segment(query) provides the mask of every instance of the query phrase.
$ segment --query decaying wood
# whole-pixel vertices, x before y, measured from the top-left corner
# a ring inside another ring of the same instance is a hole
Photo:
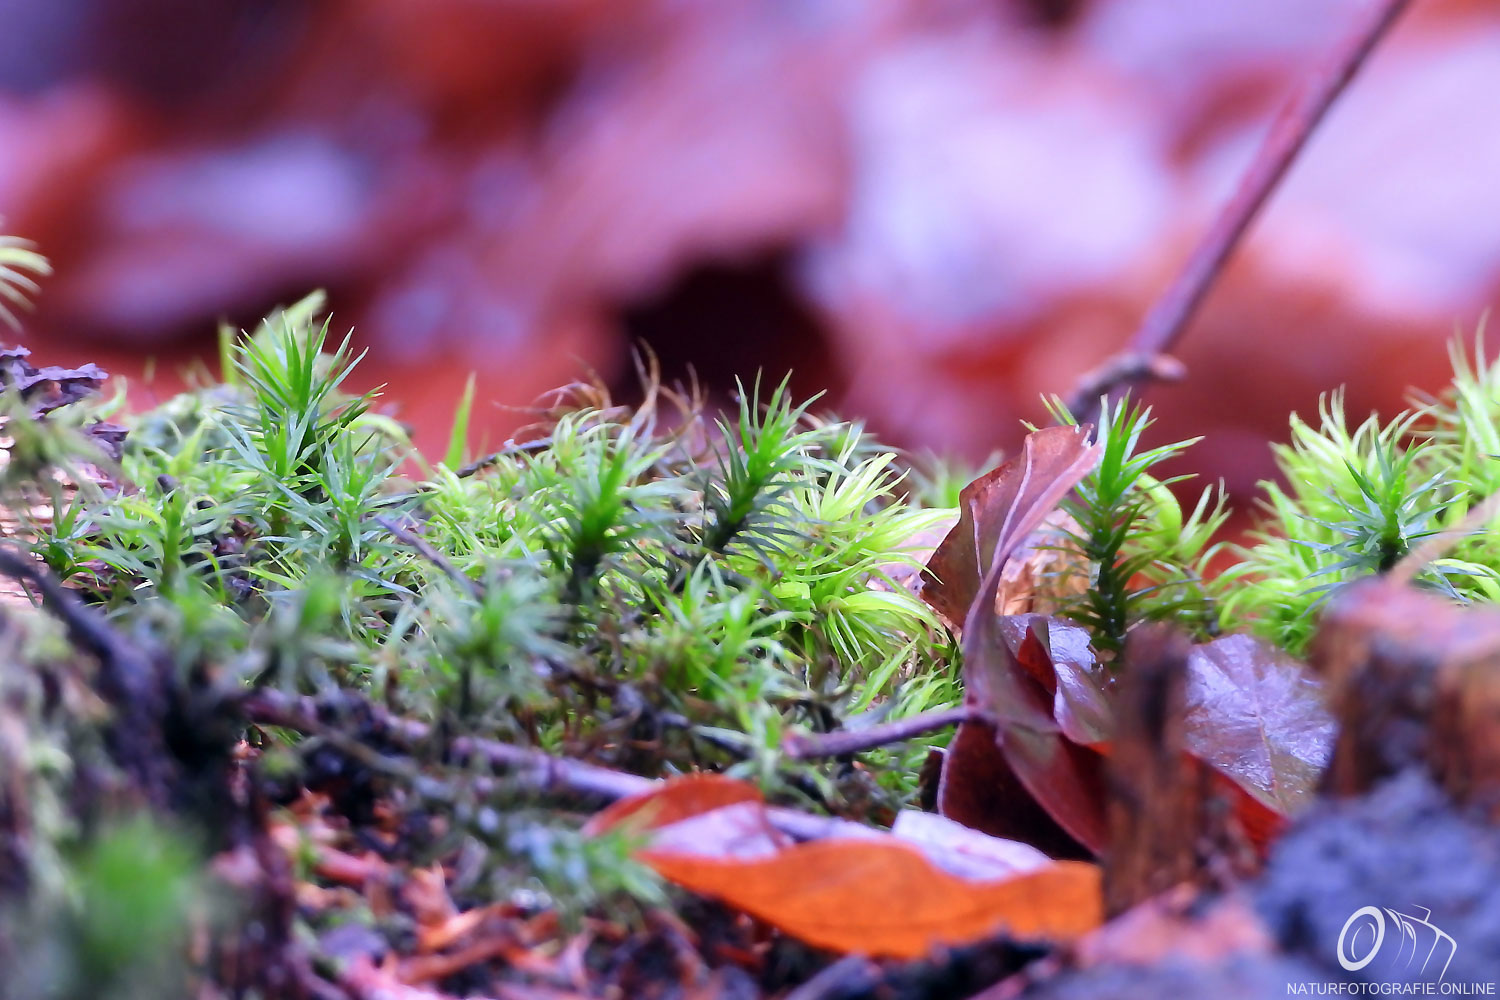
[[[1325,677],[1340,732],[1323,784],[1329,793],[1348,796],[1363,793],[1380,781],[1410,767],[1425,767],[1456,800],[1479,808],[1500,821],[1500,611],[1492,607],[1460,607],[1439,596],[1377,579],[1349,587],[1326,611],[1312,650],[1312,663]]]

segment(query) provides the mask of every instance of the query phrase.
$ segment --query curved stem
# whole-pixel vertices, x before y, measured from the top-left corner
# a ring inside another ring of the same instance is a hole
[[[1181,336],[1230,256],[1328,111],[1412,0],[1376,0],[1363,21],[1304,82],[1283,106],[1235,192],[1174,281],[1155,304],[1124,348],[1106,363],[1090,373],[1074,391],[1069,407],[1081,423],[1092,422],[1097,416],[1101,395],[1115,399],[1162,367],[1160,360]]]

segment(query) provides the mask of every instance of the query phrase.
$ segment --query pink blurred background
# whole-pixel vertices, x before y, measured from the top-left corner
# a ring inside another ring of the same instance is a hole
[[[799,392],[829,389],[833,404],[896,443],[977,457],[1017,441],[1017,418],[1040,419],[1039,392],[1064,392],[1122,342],[1188,254],[1289,89],[1354,23],[1367,0],[205,0],[0,0],[0,209],[4,230],[35,240],[57,266],[22,339],[42,359],[139,375],[156,358],[156,378],[140,398],[168,393],[188,359],[212,356],[218,319],[242,326],[315,286],[329,289],[336,323],[372,349],[362,378],[381,383],[426,446],[439,447],[468,372],[479,373],[478,434],[497,444],[522,417],[508,409],[590,368],[621,388],[631,384],[630,345],[644,339],[676,375],[690,365],[720,394],[740,375],[794,373]],[[1348,382],[1350,409],[1395,409],[1408,386],[1439,387],[1454,330],[1471,333],[1500,290],[1500,7],[1480,0],[1419,0],[1315,139],[1181,345],[1187,381],[1151,391],[1165,435],[1207,434],[1190,464],[1245,496],[1270,468],[1265,442],[1326,389]]]

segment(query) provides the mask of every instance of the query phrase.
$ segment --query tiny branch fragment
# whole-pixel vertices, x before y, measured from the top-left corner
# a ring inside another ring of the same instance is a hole
[[[1086,412],[1091,420],[1097,418],[1098,401],[1100,397],[1120,395],[1131,386],[1143,382],[1178,382],[1187,375],[1186,366],[1179,360],[1167,354],[1148,354],[1126,349],[1109,358],[1105,362],[1081,376],[1069,397],[1070,412]]]
[[[473,579],[465,575],[421,536],[392,520],[384,517],[376,517],[375,521],[390,534],[400,541],[409,546],[457,583],[476,599],[482,596],[482,589]]]
[[[553,438],[549,437],[518,443],[513,442],[492,453],[470,463],[457,470],[456,475],[461,478],[468,478],[492,465],[501,458],[513,455],[539,452],[551,446]]]
[[[579,761],[556,757],[546,752],[482,738],[459,737],[446,746],[455,764],[477,759],[541,792],[569,792],[613,800],[643,794],[661,786],[663,782]],[[419,721],[399,717],[348,691],[321,697],[291,695],[271,689],[260,689],[247,693],[241,703],[242,714],[251,722],[296,730],[308,734],[333,735],[329,721],[350,715],[367,719],[374,733],[402,746],[414,745],[430,737],[431,727]],[[773,826],[797,840],[812,840],[843,833],[855,837],[869,832],[867,827],[848,821],[773,806],[766,811]],[[362,753],[364,761],[386,771],[400,770],[399,762],[392,760],[380,765],[369,753]],[[347,750],[349,745],[343,740],[334,740]]]
[[[1412,0],[1378,0],[1357,30],[1335,50],[1284,105],[1235,192],[1172,285],[1161,296],[1122,352],[1095,371],[1113,378],[1085,378],[1068,405],[1082,423],[1096,418],[1100,388],[1114,398],[1145,378],[1157,376],[1154,360],[1169,353],[1221,272],[1228,259],[1328,111]]]
[[[814,734],[795,733],[788,735],[783,742],[782,749],[790,758],[799,760],[847,755],[901,742],[967,721],[976,716],[970,707],[960,705],[952,708],[928,711],[903,719],[856,729]]]
[[[652,780],[581,762],[555,757],[547,753],[487,739],[463,737],[452,740],[448,747],[457,760],[478,759],[497,769],[516,772],[540,791],[560,789],[615,799],[648,791],[657,784]],[[320,733],[328,730],[326,720],[357,713],[369,719],[374,731],[401,745],[416,744],[428,738],[432,729],[425,723],[398,717],[349,692],[321,699],[293,696],[265,688],[247,694],[242,706],[247,718],[256,723],[279,726],[308,733]]]

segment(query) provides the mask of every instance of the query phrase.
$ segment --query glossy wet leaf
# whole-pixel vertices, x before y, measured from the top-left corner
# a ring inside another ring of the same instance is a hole
[[[1185,695],[1185,749],[1211,765],[1273,811],[1285,817],[1309,800],[1328,760],[1336,727],[1324,703],[1320,683],[1300,662],[1246,635],[1230,635],[1195,648],[1189,658]]]

